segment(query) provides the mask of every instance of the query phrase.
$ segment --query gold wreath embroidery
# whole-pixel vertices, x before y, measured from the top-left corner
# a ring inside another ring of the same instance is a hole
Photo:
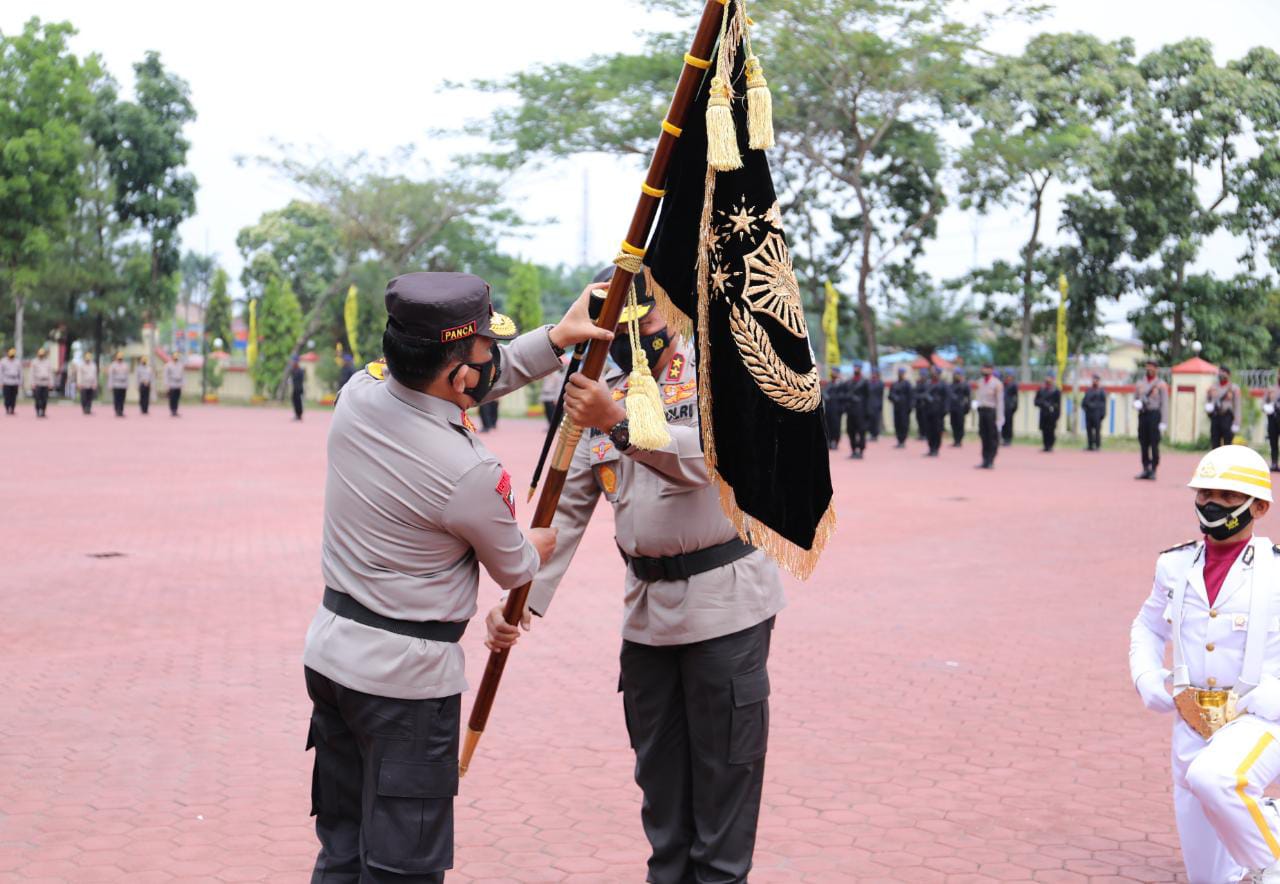
[[[814,411],[821,402],[820,386],[816,366],[803,376],[787,366],[777,354],[765,330],[742,305],[738,304],[730,310],[729,317],[731,334],[742,357],[744,366],[762,392],[770,399],[788,410],[804,413]]]
[[[797,281],[785,240],[778,232],[770,232],[764,238],[756,250],[746,255],[744,261],[745,277],[743,285],[743,296],[753,312],[767,314],[775,319],[797,338],[808,339],[807,327]]]
[[[490,318],[490,330],[494,333],[500,335],[511,335],[516,333],[516,326],[513,320],[505,315],[498,313],[493,313]]]

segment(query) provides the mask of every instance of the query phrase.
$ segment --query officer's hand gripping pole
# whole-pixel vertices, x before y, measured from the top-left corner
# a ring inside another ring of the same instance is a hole
[[[669,164],[690,107],[709,68],[727,0],[707,0],[689,52],[684,56],[684,65],[622,248],[623,253],[635,259],[642,257],[664,190]],[[583,430],[566,418],[561,424],[555,453],[532,520],[532,527],[550,527],[572,458]],[[471,711],[460,759],[460,774],[466,774],[489,716],[510,650],[504,648],[491,653]],[[619,264],[610,282],[597,325],[610,331],[616,327],[636,271],[623,265],[639,263],[629,261]],[[602,374],[609,343],[602,341],[591,341],[582,364],[582,374],[594,381]],[[509,594],[503,613],[505,622],[517,625],[526,606],[531,584],[524,584]]]

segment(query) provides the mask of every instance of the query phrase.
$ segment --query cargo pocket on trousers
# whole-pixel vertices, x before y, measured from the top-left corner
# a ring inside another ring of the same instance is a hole
[[[766,755],[769,719],[768,702],[770,687],[767,670],[757,671],[734,677],[731,684],[732,699],[728,764],[744,764],[760,760]]]
[[[362,827],[369,864],[384,870],[406,874],[420,874],[445,870],[453,866],[453,798],[458,792],[458,761],[414,761],[385,759],[380,763],[377,785],[370,816]]]

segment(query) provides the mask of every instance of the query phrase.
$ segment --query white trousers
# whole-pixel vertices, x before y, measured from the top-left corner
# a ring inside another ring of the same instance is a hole
[[[1280,861],[1280,816],[1263,798],[1263,790],[1280,775],[1280,726],[1248,714],[1223,727],[1207,742],[1175,715],[1171,761],[1176,822],[1190,884],[1225,884],[1238,881],[1250,870],[1265,868]]]

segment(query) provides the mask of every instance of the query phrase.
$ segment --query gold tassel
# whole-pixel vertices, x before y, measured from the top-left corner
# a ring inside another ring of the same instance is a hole
[[[718,76],[712,79],[707,111],[708,163],[711,168],[717,171],[730,171],[742,168],[743,164],[739,149],[738,142],[730,105],[731,91],[723,79]]]
[[[749,147],[754,150],[763,150],[773,147],[775,143],[773,124],[772,99],[759,58],[752,54],[745,62],[745,71],[747,80],[748,128]]]
[[[625,407],[627,415],[630,442],[638,448],[651,451],[663,448],[670,443],[671,439],[666,422],[659,388],[648,368],[647,359],[632,370],[630,375]]]

